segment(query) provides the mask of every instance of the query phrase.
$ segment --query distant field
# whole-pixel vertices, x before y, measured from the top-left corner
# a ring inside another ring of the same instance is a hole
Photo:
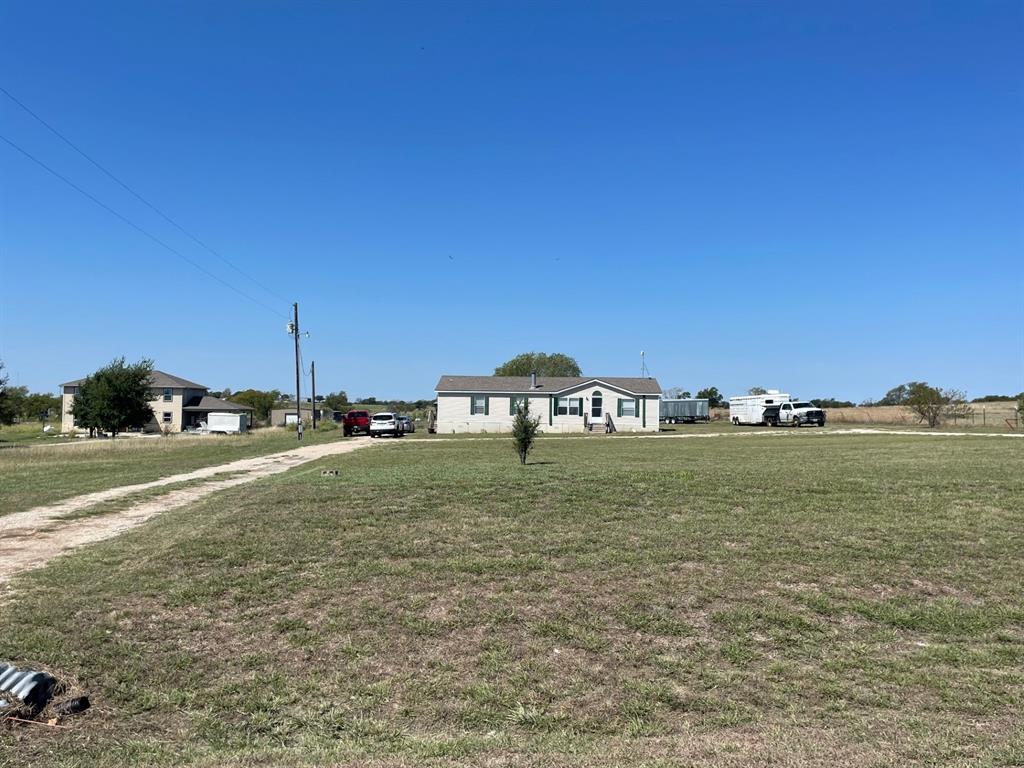
[[[1024,763],[1024,604],[1024,439],[851,435],[789,430],[764,438],[541,440],[529,466],[518,466],[509,439],[406,441],[328,461],[341,475],[322,478],[318,463],[170,512],[123,536],[65,557],[14,583],[16,593],[0,609],[0,659],[48,665],[77,679],[97,705],[62,731],[36,727],[0,731],[0,764],[99,766],[371,765],[376,766],[1009,766]]]
[[[70,445],[19,445],[0,449],[0,516],[93,491],[148,481],[198,468],[289,449],[297,444],[295,432],[279,428],[258,430],[245,435],[223,436],[123,437],[116,439],[75,440]],[[306,431],[303,444],[341,438],[341,430]]]
[[[894,424],[912,427],[920,425],[920,420],[909,408],[898,406],[885,406],[881,407],[868,407],[827,409],[827,417],[831,423],[869,423]],[[1006,419],[1014,420],[1016,416],[1016,404],[1012,401],[995,403],[971,404],[974,414],[968,419],[949,420],[942,427],[993,427],[1007,431]]]

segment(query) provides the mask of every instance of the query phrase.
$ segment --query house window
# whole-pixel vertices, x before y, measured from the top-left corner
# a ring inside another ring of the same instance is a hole
[[[162,398],[164,402],[172,402],[172,388],[164,388]]]
[[[556,410],[556,414],[560,415],[579,416],[582,412],[582,398],[575,398],[561,397],[557,399]]]
[[[473,395],[471,398],[471,415],[487,415],[488,411],[488,400],[487,396],[481,395]]]
[[[527,396],[524,395],[520,396],[514,396],[510,396],[509,415],[515,416],[518,411],[526,406]]]
[[[619,417],[635,417],[637,412],[637,403],[635,399],[619,399]]]
[[[162,412],[162,419],[163,423],[167,424],[172,422],[172,412]]]

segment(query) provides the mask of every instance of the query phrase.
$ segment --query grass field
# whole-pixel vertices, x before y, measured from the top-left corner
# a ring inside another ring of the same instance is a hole
[[[50,433],[43,433],[44,424],[38,421],[26,422],[17,424],[0,426],[0,449],[13,446],[70,442],[73,438],[60,436],[60,430],[61,426],[59,421],[46,423],[53,427],[54,431]]]
[[[0,516],[82,494],[118,486],[144,482],[213,465],[290,449],[298,445],[294,432],[283,429],[265,429],[238,436],[188,436],[78,440],[72,445],[8,447],[0,451]],[[302,445],[339,439],[342,431],[335,429],[306,433]]]
[[[69,555],[15,583],[16,592],[0,609],[0,659],[45,665],[77,679],[97,705],[61,732],[33,726],[0,731],[0,764],[99,766],[150,765],[630,765],[793,766],[1020,765],[1024,760],[1024,440],[821,435],[808,430],[773,439],[543,439],[526,467],[518,466],[508,440],[408,441],[328,460],[342,475],[322,478],[316,463],[161,516],[129,534]]]

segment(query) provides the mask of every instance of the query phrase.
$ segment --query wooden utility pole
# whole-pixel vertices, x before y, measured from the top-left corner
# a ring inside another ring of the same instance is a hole
[[[297,419],[296,425],[297,439],[301,441],[303,434],[301,414],[300,381],[300,363],[299,330],[298,303],[293,303],[293,315],[292,330],[294,338],[295,360],[295,375]]]
[[[312,408],[312,429],[316,431],[317,425],[317,414],[316,391],[315,361],[311,361],[311,384],[312,392],[311,396]]]

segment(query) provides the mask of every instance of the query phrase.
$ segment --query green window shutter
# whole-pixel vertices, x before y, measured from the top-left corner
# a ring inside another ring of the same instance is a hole
[[[549,396],[549,426],[553,425],[554,403],[555,400],[553,396]]]
[[[470,395],[468,399],[470,407],[469,411],[470,415],[473,415],[474,409],[474,396]]]
[[[622,398],[617,398],[617,416],[621,418],[623,414],[623,402]]]
[[[641,398],[642,402],[642,427],[646,428],[646,404],[647,398]]]
[[[585,398],[582,397],[578,398],[579,407],[578,408],[580,417],[581,416],[583,416],[584,412],[584,399]]]
[[[509,415],[514,417],[515,413],[515,409],[516,401],[515,396],[510,396],[509,403]]]
[[[489,415],[489,397],[485,395],[484,402],[484,416]]]

